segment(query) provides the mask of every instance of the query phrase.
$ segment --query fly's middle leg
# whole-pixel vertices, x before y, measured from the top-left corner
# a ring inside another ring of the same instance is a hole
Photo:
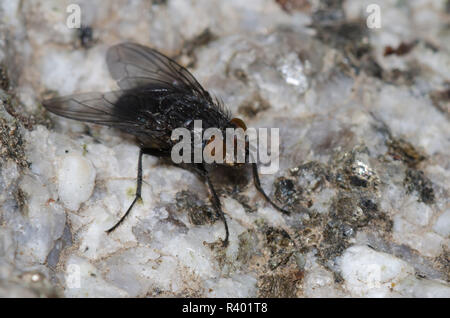
[[[133,201],[126,212],[116,224],[105,232],[109,234],[117,228],[125,219],[137,201],[141,199],[142,178],[142,162],[143,150],[141,147],[139,154],[138,164],[137,183],[137,187],[135,197]]]
[[[128,215],[137,201],[141,200],[142,178],[142,158],[143,154],[152,155],[158,157],[164,157],[168,155],[168,151],[164,150],[148,148],[140,148],[139,156],[138,161],[137,184],[135,198],[126,212],[116,224],[105,232],[109,234],[117,228],[124,220]]]

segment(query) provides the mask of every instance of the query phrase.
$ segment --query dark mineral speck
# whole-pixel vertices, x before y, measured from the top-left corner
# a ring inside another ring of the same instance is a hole
[[[83,48],[90,48],[94,43],[93,32],[93,28],[89,26],[82,25],[77,31],[78,33],[78,37],[80,44]]]
[[[298,190],[292,180],[285,178],[279,178],[275,184],[275,196],[278,201],[286,205],[291,205],[297,202],[298,200]]]
[[[400,138],[401,139],[389,139],[388,141],[389,153],[394,160],[400,160],[410,167],[416,167],[421,161],[425,160],[425,156],[418,151],[412,144],[405,140]]]
[[[423,202],[427,204],[431,204],[435,202],[435,197],[433,187],[431,181],[426,177],[422,171],[413,169],[407,169],[404,184],[408,193],[416,192],[419,197],[419,201]]]
[[[278,267],[287,263],[293,254],[294,248],[294,243],[287,232],[283,230],[270,227],[266,231],[266,243],[269,249],[271,254],[269,262],[269,268],[272,270]]]
[[[189,219],[190,223],[194,225],[198,225],[211,224],[218,220],[218,217],[215,212],[213,208],[209,205],[205,204],[205,202],[199,199],[197,195],[189,191],[181,191],[176,194],[176,205],[179,210],[187,212]]]

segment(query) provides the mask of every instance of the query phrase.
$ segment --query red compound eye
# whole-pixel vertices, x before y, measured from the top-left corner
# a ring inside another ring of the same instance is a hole
[[[244,121],[239,118],[233,118],[231,121],[231,123],[235,124],[238,128],[242,128],[245,132],[247,130],[246,123],[245,125]]]

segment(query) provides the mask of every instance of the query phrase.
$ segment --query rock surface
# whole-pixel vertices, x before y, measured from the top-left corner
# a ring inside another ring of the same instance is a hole
[[[449,235],[450,133],[450,30],[448,26],[450,8],[449,1],[378,1],[381,11],[381,28],[369,28],[366,23],[368,1],[350,0],[332,2],[286,0],[232,1],[80,1],[83,30],[68,29],[66,8],[72,1],[8,1],[0,3],[0,296],[123,297],[183,296],[227,297],[450,297]],[[205,184],[194,174],[150,156],[144,156],[142,200],[118,229],[108,236],[105,232],[123,215],[134,197],[138,149],[132,138],[109,128],[62,119],[47,113],[40,104],[44,98],[78,92],[115,90],[103,60],[108,46],[128,40],[154,47],[189,67],[198,80],[213,94],[221,97],[229,109],[252,127],[280,127],[280,167],[276,174],[262,176],[262,185],[275,201],[293,213],[283,216],[264,201],[253,187],[249,171],[216,170],[214,177],[230,227],[230,245],[226,250],[216,244],[223,235],[223,226],[211,206]]]

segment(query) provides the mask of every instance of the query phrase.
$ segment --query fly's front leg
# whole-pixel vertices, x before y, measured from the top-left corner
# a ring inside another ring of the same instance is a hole
[[[208,174],[204,177],[206,178],[206,182],[210,191],[212,195],[212,202],[214,207],[221,218],[224,224],[226,235],[225,234],[225,239],[223,241],[223,246],[227,246],[229,242],[229,231],[225,215],[222,210],[221,203],[219,198],[211,182],[209,175]]]
[[[228,225],[226,220],[225,215],[222,210],[221,203],[219,198],[210,179],[208,172],[203,166],[204,165],[194,165],[194,169],[201,175],[205,178],[206,182],[206,183],[211,194],[211,200],[214,207],[217,213],[218,213],[224,224],[225,230],[225,238],[222,242],[224,243],[222,243],[224,247],[228,246],[229,240],[229,232]]]
[[[274,208],[283,213],[289,216],[290,212],[280,207],[273,202],[265,192],[260,183],[260,179],[259,178],[257,165],[256,163],[252,163],[252,167],[253,173],[254,183],[257,190],[262,194],[266,201],[270,203]]]

